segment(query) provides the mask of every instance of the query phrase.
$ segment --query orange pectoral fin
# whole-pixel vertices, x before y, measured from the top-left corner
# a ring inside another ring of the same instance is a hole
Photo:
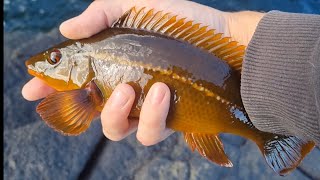
[[[220,139],[217,135],[213,134],[209,134],[191,133],[184,133],[185,140],[192,150],[193,152],[196,148],[201,155],[209,160],[218,164],[221,166],[230,167],[234,166],[227,156],[224,151],[223,145]]]
[[[90,82],[85,89],[81,89],[61,92],[56,92],[49,95],[37,106],[37,111],[45,122],[53,129],[60,132],[65,135],[77,135],[85,131],[89,126],[92,120],[100,114],[97,108],[102,104],[103,100],[101,93],[97,87],[94,82]]]

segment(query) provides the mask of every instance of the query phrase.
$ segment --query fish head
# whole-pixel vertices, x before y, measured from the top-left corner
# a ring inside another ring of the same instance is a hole
[[[28,69],[29,74],[39,78],[45,82],[51,87],[59,91],[73,90],[82,88],[91,81],[94,75],[91,65],[91,58],[83,47],[81,43],[69,40],[54,47],[40,53],[32,57],[26,61],[26,65]]]

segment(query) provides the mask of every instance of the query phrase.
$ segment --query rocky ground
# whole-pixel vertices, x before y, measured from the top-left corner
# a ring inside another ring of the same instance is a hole
[[[113,142],[106,139],[102,134],[100,120],[96,120],[87,132],[77,137],[68,137],[60,135],[45,125],[36,112],[35,108],[38,102],[29,102],[24,100],[21,95],[21,87],[32,77],[27,74],[24,62],[28,57],[54,44],[63,40],[56,28],[48,33],[33,34],[24,32],[5,33],[4,60],[4,146],[4,179],[92,179],[96,180],[103,179],[274,179],[285,180],[320,179],[320,167],[319,163],[320,151],[317,147],[301,164],[296,170],[286,177],[281,177],[277,175],[268,167],[255,144],[237,136],[227,135],[222,136],[226,151],[233,163],[234,168],[225,168],[210,163],[196,152],[192,153],[186,145],[181,135],[177,133],[158,145],[147,147],[140,145],[133,135],[120,142]]]

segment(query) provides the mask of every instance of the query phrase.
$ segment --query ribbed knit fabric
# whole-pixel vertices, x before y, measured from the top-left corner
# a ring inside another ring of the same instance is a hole
[[[241,94],[245,109],[254,125],[260,130],[287,135],[294,135],[304,139],[313,140],[320,146],[320,16],[303,14],[287,13],[276,11],[271,11],[264,16],[259,23],[253,37],[248,46],[246,53],[242,70],[241,85]]]

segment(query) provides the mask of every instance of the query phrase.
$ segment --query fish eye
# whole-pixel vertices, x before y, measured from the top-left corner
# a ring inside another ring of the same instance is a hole
[[[60,60],[62,56],[60,51],[56,49],[57,50],[53,50],[50,54],[49,58],[47,59],[49,63],[53,65],[58,63]]]

